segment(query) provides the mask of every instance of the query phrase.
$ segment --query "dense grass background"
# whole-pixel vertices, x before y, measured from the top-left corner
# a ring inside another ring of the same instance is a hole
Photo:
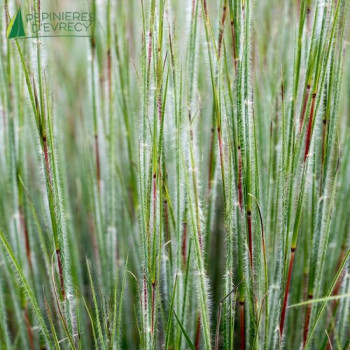
[[[350,205],[350,112],[348,0],[133,0],[51,1],[47,2],[2,0],[0,23],[0,263],[0,349],[299,349],[350,349]],[[21,2],[23,11],[91,11],[96,14],[91,38],[6,39],[7,25]]]

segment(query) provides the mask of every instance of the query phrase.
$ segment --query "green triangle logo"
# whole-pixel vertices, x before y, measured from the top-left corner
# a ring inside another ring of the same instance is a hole
[[[21,12],[21,8],[19,8],[15,17],[13,18],[12,19],[10,23],[7,31],[7,35],[8,39],[18,38],[21,37],[25,37],[25,31],[24,29],[22,16]]]

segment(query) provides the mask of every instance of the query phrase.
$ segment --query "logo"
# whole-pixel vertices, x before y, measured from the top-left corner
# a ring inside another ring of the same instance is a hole
[[[7,35],[8,39],[22,39],[50,37],[91,37],[92,28],[95,18],[94,14],[90,12],[68,11],[51,12],[42,11],[38,12],[36,11],[25,13],[23,18],[21,6],[19,8],[16,14],[11,20],[7,30]]]
[[[7,31],[7,35],[9,39],[25,37],[25,32],[23,24],[22,14],[21,11],[21,7],[20,7],[17,12],[16,16],[12,19],[10,23]]]

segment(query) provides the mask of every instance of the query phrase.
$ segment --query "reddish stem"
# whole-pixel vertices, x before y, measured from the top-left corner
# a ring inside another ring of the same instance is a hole
[[[194,17],[195,13],[195,0],[192,0],[192,17]]]
[[[204,9],[205,19],[208,20],[208,16],[207,1],[205,0],[203,0],[203,5]]]
[[[225,25],[226,11],[227,8],[225,4],[223,7],[223,11],[221,19],[221,25],[219,34],[218,47],[218,56],[220,60],[221,54],[221,50],[223,38],[224,26]]]
[[[48,149],[47,145],[47,141],[45,136],[43,136],[43,146],[44,150],[45,166],[46,168],[49,181],[49,183],[51,190],[52,182],[51,173],[49,159]]]
[[[166,237],[166,242],[167,244],[170,240],[169,228],[168,211],[168,207],[167,200],[164,200],[164,222]]]
[[[147,294],[148,296],[147,289],[146,276],[144,273],[143,285],[144,301],[144,312],[146,316],[147,312],[147,303],[148,305],[147,301],[148,297]]]
[[[187,222],[184,222],[183,225],[183,231],[182,248],[182,256],[183,264],[184,268],[186,266],[187,258],[186,253],[187,255]]]
[[[56,253],[58,266],[59,274],[60,279],[61,289],[63,300],[65,299],[65,291],[64,284],[63,271],[62,264],[61,260],[60,249],[56,249]]]
[[[304,158],[304,162],[305,162],[308,155],[311,141],[311,135],[313,120],[315,103],[316,97],[316,93],[313,93],[312,98],[312,102],[309,120],[306,138],[305,151]]]
[[[304,349],[307,340],[309,328],[310,317],[311,313],[311,304],[308,304],[305,313],[305,320],[303,336],[303,347]],[[313,298],[313,297],[310,293],[308,296],[308,300],[312,300]]]
[[[19,206],[20,218],[21,226],[22,226],[24,233],[25,244],[26,254],[27,259],[29,266],[31,272],[33,272],[31,256],[30,243],[29,238],[28,229],[24,215],[23,210],[21,205]]]
[[[161,125],[162,121],[162,89],[160,88],[159,94],[157,100],[158,113],[158,117],[160,125]]]
[[[199,241],[200,249],[203,255],[203,250],[202,237],[200,229],[198,227],[198,237]]]
[[[95,260],[97,263],[98,271],[101,272],[101,266],[100,262],[99,253],[96,235],[96,231],[93,218],[92,215],[92,213],[89,213],[88,216],[88,222],[89,230],[91,233],[91,242],[95,258]]]
[[[153,336],[154,332],[154,319],[155,303],[155,294],[156,282],[152,282],[152,302],[151,319],[151,333]]]
[[[251,216],[251,212],[249,209],[247,213],[248,231],[248,237],[249,251],[249,255],[250,265],[253,270],[253,265],[252,240],[252,227]]]
[[[31,350],[35,350],[35,347],[34,342],[32,329],[29,318],[28,309],[26,308],[24,312],[24,319],[26,326],[30,348]]]
[[[287,281],[284,297],[283,305],[282,310],[280,322],[280,334],[282,338],[283,333],[284,323],[285,321],[286,309],[288,297],[290,285],[292,270],[294,259],[295,252],[295,248],[291,248],[291,255],[290,259],[289,266]]]
[[[150,29],[149,33],[149,37],[148,52],[148,67],[147,71],[148,78],[147,78],[149,82],[150,69],[152,56],[152,32]]]
[[[323,179],[324,165],[325,149],[326,133],[327,121],[325,116],[323,120],[322,137],[322,152],[321,161],[322,167],[321,165],[320,183],[320,197],[323,186]]]
[[[310,20],[310,15],[311,11],[310,7],[307,7],[306,11],[307,21],[307,32],[309,36],[310,32],[310,27],[311,29]]]
[[[238,146],[238,188],[239,202],[239,206],[241,210],[242,208],[242,161],[241,152],[241,148],[242,147]]]
[[[233,50],[233,54],[234,64],[235,72],[237,75],[237,62],[236,45],[235,34],[234,23],[233,18],[230,23],[231,27],[232,42]]]
[[[156,223],[156,198],[157,200],[156,194],[157,190],[156,183],[156,173],[154,173],[153,176],[153,225],[157,224]]]
[[[201,320],[200,315],[199,313],[197,320],[196,334],[195,339],[195,349],[198,350],[200,349],[200,330]]]
[[[326,133],[327,121],[325,117],[323,120],[322,140],[322,165],[324,164],[325,148],[325,143]]]

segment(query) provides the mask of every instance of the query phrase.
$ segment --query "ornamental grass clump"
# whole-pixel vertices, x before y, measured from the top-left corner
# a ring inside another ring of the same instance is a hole
[[[129,1],[122,0],[78,1],[74,4],[32,0],[21,3],[2,0],[0,23],[0,247],[0,348],[7,349],[283,349],[348,349],[350,345],[350,236],[348,199],[350,194],[349,81],[350,74],[348,0],[253,1],[249,0],[189,1],[151,0]],[[32,37],[25,37],[30,25],[25,13],[38,13],[39,25],[45,11],[85,11],[92,20],[88,37],[44,37],[44,26]],[[12,30],[16,23],[25,28]],[[16,22],[18,13],[24,20]]]

